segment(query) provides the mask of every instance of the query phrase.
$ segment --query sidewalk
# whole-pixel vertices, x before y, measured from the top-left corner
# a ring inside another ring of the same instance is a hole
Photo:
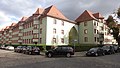
[[[75,52],[74,56],[85,56],[86,52],[87,51],[84,51],[80,52]]]

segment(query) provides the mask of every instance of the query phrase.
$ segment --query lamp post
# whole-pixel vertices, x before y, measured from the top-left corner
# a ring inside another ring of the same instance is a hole
[[[75,42],[77,42],[77,40],[75,39],[73,40],[74,44],[74,53],[75,51]]]

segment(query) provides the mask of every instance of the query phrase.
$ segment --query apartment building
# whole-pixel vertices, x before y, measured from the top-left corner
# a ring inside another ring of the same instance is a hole
[[[71,32],[70,32],[73,27],[75,26],[75,22],[72,21],[66,18],[56,7],[52,5],[52,6],[49,7],[44,9],[42,8],[38,8],[35,13],[31,14],[33,15],[29,17],[24,17],[16,24],[11,24],[11,26],[5,28],[4,31],[4,40],[3,38],[4,44],[14,44],[12,45],[17,44],[40,44],[53,46],[58,45],[68,45],[70,41],[69,40],[70,37],[69,36]]]
[[[113,36],[108,33],[108,29],[109,29],[105,24],[104,17],[99,13],[93,13],[87,10],[85,10],[75,21],[77,22],[79,31],[79,40],[80,38],[79,43],[82,44],[101,44],[99,43],[104,44],[110,44],[112,39],[113,39]],[[106,40],[107,38],[107,42]]]
[[[104,18],[100,13],[93,13],[87,10],[84,11],[75,21],[75,22],[68,19],[54,6],[53,5],[49,7],[44,9],[43,8],[39,8],[29,17],[23,17],[17,24],[13,23],[9,26],[5,28],[0,31],[0,44],[24,44],[22,45],[31,44],[48,45],[50,46],[63,45],[73,44],[75,41],[76,39],[76,43],[85,44],[107,44],[116,43],[112,35],[109,33],[108,32],[109,29],[105,23]]]
[[[3,42],[3,35],[4,29],[1,29],[0,32],[0,44],[4,43]]]

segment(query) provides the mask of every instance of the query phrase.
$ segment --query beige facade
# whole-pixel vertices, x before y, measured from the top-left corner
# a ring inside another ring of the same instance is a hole
[[[102,14],[97,13],[93,13],[87,10],[85,10],[76,20],[77,24],[78,22],[79,34],[79,43],[82,44],[111,44],[113,40],[114,41],[115,41],[113,37],[109,32],[108,34],[108,29],[109,29],[105,23],[104,19],[105,18],[100,15]]]
[[[50,46],[63,45],[73,44],[74,43],[73,40],[77,40],[76,43],[83,44],[101,44],[99,43],[107,44],[111,44],[111,42],[115,41],[112,35],[108,33],[109,28],[105,25],[104,18],[105,17],[102,17],[100,13],[93,13],[87,10],[86,10],[75,20],[76,22],[71,21],[64,16],[55,6],[51,6],[49,7],[44,9],[40,8],[38,8],[36,12],[31,15],[30,17],[24,17],[16,24],[11,24],[11,26],[7,27],[4,29],[0,31],[0,44],[24,44],[22,45],[33,44],[46,45]]]

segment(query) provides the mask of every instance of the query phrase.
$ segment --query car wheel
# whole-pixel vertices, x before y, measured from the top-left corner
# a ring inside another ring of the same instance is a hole
[[[24,52],[23,50],[23,54],[27,54]]]
[[[97,57],[98,55],[96,52],[95,56]]]
[[[29,55],[33,54],[31,53],[33,52],[29,52]]]
[[[71,57],[71,54],[69,53],[66,54],[67,57]]]
[[[48,55],[47,55],[49,58],[52,57],[52,53],[48,53]]]
[[[101,54],[104,56],[105,56],[105,53]]]

